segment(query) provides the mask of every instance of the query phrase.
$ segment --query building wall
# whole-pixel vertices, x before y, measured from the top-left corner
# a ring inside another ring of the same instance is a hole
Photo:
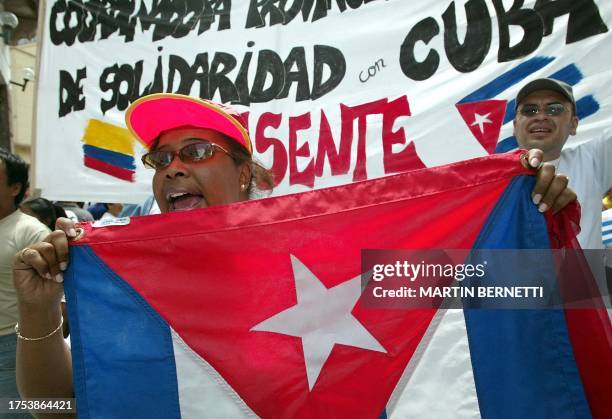
[[[10,77],[10,57],[8,47],[4,42],[4,39],[0,37],[0,84],[8,84]],[[3,11],[3,6],[0,1],[0,12]]]
[[[11,120],[13,135],[12,139],[14,152],[20,155],[25,160],[29,162],[33,140],[34,95],[36,90],[36,80],[32,80],[27,83],[25,91],[22,87],[15,85],[11,85],[11,107],[12,109]],[[10,47],[12,80],[19,83],[23,83],[23,78],[22,73],[24,68],[29,67],[35,70],[36,66],[36,61],[37,43],[31,43]]]
[[[10,109],[9,89],[10,71],[10,59],[8,47],[4,44],[2,39],[0,37],[0,147],[7,149],[10,149],[11,138]]]
[[[0,36],[0,74],[2,78],[2,83],[5,84],[10,80],[10,61],[9,49],[4,43],[2,38]]]

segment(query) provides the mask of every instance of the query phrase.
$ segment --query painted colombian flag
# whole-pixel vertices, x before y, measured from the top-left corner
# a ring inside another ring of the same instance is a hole
[[[365,308],[360,299],[361,249],[400,249],[543,248],[570,243],[573,235],[560,233],[572,210],[547,221],[529,200],[533,182],[515,152],[316,191],[180,213],[131,218],[130,225],[87,229],[83,238],[73,244],[65,284],[71,332],[75,390],[79,418],[137,417],[166,418],[191,417],[337,418],[420,417],[551,418],[604,417],[609,412],[610,326],[605,310],[389,310]]]
[[[134,139],[127,129],[106,123],[92,118],[89,122],[83,137],[84,166],[88,167],[119,179],[133,182],[136,168],[134,158],[134,150],[133,145]]]

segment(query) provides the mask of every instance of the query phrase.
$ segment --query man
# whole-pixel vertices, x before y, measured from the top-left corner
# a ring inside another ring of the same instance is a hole
[[[15,377],[15,367],[16,339],[15,326],[17,322],[17,303],[12,274],[12,261],[15,253],[34,243],[39,242],[49,233],[49,229],[35,218],[21,212],[18,207],[23,199],[28,186],[28,165],[19,157],[0,148],[0,313],[0,396],[10,398],[18,398]]]
[[[578,241],[583,249],[602,249],[601,220],[601,199],[612,185],[612,131],[608,128],[599,138],[577,145],[564,147],[569,136],[575,135],[579,122],[576,112],[576,104],[571,86],[558,80],[543,78],[529,82],[519,92],[516,99],[516,115],[514,121],[514,133],[521,148],[530,149],[541,149],[544,153],[544,161],[552,163],[557,167],[557,173],[567,175],[570,188],[576,192],[582,211]],[[546,204],[541,204],[542,196],[535,194],[533,198],[535,204],[540,206],[541,211],[548,209]]]

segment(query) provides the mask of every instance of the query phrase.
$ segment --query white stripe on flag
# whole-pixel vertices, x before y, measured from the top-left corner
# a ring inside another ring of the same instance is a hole
[[[426,411],[428,417],[439,419],[480,418],[480,414],[473,374],[463,309],[439,309],[402,376],[389,403],[387,414],[389,418],[421,418]]]
[[[214,368],[191,349],[175,331],[171,329],[175,359],[177,376],[181,417],[186,418],[210,417],[221,418],[252,418],[257,416]]]

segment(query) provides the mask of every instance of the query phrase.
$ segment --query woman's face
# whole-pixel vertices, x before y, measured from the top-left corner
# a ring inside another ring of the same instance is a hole
[[[212,157],[198,162],[184,163],[177,154],[169,165],[156,171],[153,178],[153,193],[162,213],[214,206],[246,200],[248,197],[242,185],[248,186],[250,175],[248,164],[237,165],[231,157],[219,149],[216,149]],[[205,140],[215,143],[229,151],[229,141],[220,133],[207,129],[186,127],[168,131],[162,134],[155,150],[177,151],[187,145]]]

